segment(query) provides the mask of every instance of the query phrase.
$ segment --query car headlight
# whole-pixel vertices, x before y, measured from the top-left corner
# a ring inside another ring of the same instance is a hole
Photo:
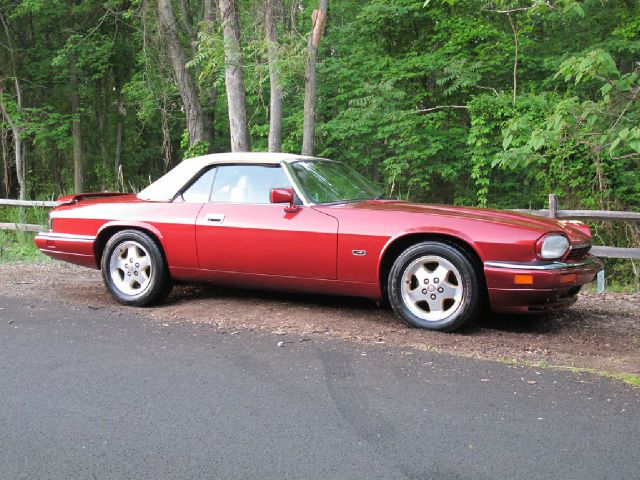
[[[544,259],[558,259],[564,256],[568,251],[570,247],[569,240],[564,235],[558,234],[547,234],[539,239],[536,245],[536,252],[539,258]]]

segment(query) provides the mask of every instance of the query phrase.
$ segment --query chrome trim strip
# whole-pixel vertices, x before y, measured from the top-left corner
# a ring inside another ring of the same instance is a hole
[[[96,238],[95,236],[64,233],[40,232],[36,235],[47,240],[60,241],[70,241],[89,242],[93,242]]]
[[[485,267],[510,269],[525,270],[548,270],[567,269],[583,267],[594,264],[597,260],[593,257],[589,257],[585,259],[577,262],[570,263],[564,262],[554,262],[542,265],[536,264],[514,262],[498,261],[492,261],[484,262]]]

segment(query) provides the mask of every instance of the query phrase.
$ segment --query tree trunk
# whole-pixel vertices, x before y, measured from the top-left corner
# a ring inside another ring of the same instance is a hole
[[[216,18],[216,11],[218,7],[215,0],[204,0],[203,15],[203,20],[206,22],[215,22]]]
[[[101,173],[101,187],[103,191],[107,188],[106,181],[106,175],[108,167],[108,157],[106,141],[107,137],[107,113],[108,99],[107,78],[104,76],[100,78],[100,92],[97,101],[98,106],[97,113],[101,159],[102,168]]]
[[[20,127],[15,119],[11,118],[2,99],[2,95],[4,94],[4,89],[2,85],[0,85],[0,109],[4,118],[11,130],[14,143],[14,150],[16,170],[16,174],[19,186],[19,199],[24,200],[26,197],[26,190],[25,173],[23,153],[20,131]],[[18,112],[20,112],[22,108],[21,99],[21,92],[19,83],[16,76],[15,84],[18,90],[17,101]]]
[[[72,119],[73,156],[74,162],[74,190],[79,193],[84,191],[83,159],[82,138],[82,131],[80,115],[80,99],[78,89],[78,80],[77,71],[75,65],[75,58],[71,59],[69,82],[70,94],[70,100]]]
[[[74,190],[79,193],[84,190],[83,166],[82,131],[80,113],[80,100],[78,87],[79,83],[76,62],[76,52],[72,49],[70,54],[69,63],[69,96],[72,119],[73,154],[74,172]],[[67,27],[71,37],[75,28],[75,23],[73,17],[73,12],[74,0],[67,0],[66,5],[66,13]]]
[[[208,101],[207,107],[209,120],[211,125],[210,147],[209,151],[212,152],[215,139],[215,117],[218,94],[215,82],[211,82],[206,92],[204,92]],[[204,0],[203,20],[205,30],[210,34],[214,34],[214,31],[216,19],[216,14],[218,7],[217,1],[213,0]]]
[[[180,15],[182,22],[184,31],[189,39],[190,46],[192,49],[192,51],[195,55],[194,42],[196,39],[193,30],[192,25],[192,21],[190,12],[190,8],[188,0],[179,0],[178,4],[180,11]]]
[[[26,197],[26,186],[24,173],[25,173],[21,138],[20,137],[20,129],[15,120],[10,117],[5,106],[4,102],[0,100],[0,108],[2,111],[3,116],[5,120],[10,127],[12,133],[14,144],[14,149],[16,169],[16,174],[19,186],[19,199],[24,200]],[[0,99],[4,91],[0,86]]]
[[[282,108],[283,98],[278,69],[277,62],[278,49],[277,44],[277,35],[275,15],[276,0],[265,0],[265,32],[268,50],[268,58],[270,81],[270,124],[268,140],[268,150],[271,152],[279,152],[281,149],[281,136]]]
[[[26,190],[24,162],[20,133],[18,128],[12,128],[12,131],[14,139],[15,159],[17,176],[19,187],[19,200],[26,200]]]
[[[114,171],[116,182],[120,171],[121,165],[122,145],[124,124],[123,103],[120,97],[117,105],[118,113],[118,118],[116,128],[116,138],[114,160]]]
[[[166,104],[161,108],[161,120],[162,142],[161,150],[163,157],[163,165],[164,171],[167,171],[171,165],[172,155],[172,151],[170,134],[169,123],[169,116],[167,111]]]
[[[220,16],[224,29],[225,69],[225,81],[227,94],[231,144],[231,150],[235,152],[240,151],[250,151],[250,141],[246,111],[246,95],[245,91],[240,46],[240,27],[236,9],[235,0],[219,0]]]
[[[191,146],[199,142],[208,142],[211,137],[210,126],[202,109],[196,84],[191,74],[186,68],[187,59],[178,34],[175,15],[170,0],[158,0],[158,7],[157,12],[161,35],[166,46],[174,74],[177,86],[179,90],[186,114],[187,127]]]
[[[514,53],[513,76],[512,101],[514,105],[516,103],[517,89],[517,74],[518,70],[519,50],[519,25],[517,16],[514,23],[512,19],[511,14],[508,14],[508,18],[513,32],[514,40]]]
[[[26,197],[26,187],[24,161],[20,131],[19,119],[12,119],[9,114],[2,98],[4,91],[4,86],[0,81],[0,109],[5,120],[11,129],[14,142],[14,148],[16,171],[17,178],[19,186],[19,198],[23,201]],[[0,19],[3,25],[7,39],[10,61],[14,84],[16,99],[16,107],[18,115],[22,115],[22,91],[19,79],[15,60],[13,39],[9,28],[3,16],[0,12]],[[24,210],[20,209],[20,217],[22,218]]]
[[[9,198],[10,194],[10,181],[9,164],[8,151],[7,132],[4,128],[0,128],[0,140],[2,147],[3,169],[3,198]]]
[[[314,146],[315,124],[316,90],[317,86],[316,73],[317,51],[324,28],[326,20],[327,8],[328,0],[319,0],[318,5],[318,9],[313,11],[312,18],[313,28],[309,39],[308,54],[308,60],[305,77],[304,115],[303,128],[303,136],[302,155],[313,156]]]

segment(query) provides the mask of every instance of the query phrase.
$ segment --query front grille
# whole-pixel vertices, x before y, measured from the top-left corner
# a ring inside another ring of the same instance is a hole
[[[565,259],[566,260],[579,260],[585,257],[588,253],[591,248],[591,244],[581,244],[577,245],[572,245],[570,250]]]

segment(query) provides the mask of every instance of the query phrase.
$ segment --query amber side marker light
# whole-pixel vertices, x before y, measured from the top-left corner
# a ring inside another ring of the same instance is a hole
[[[533,283],[533,275],[529,275],[518,274],[514,275],[514,283],[520,285],[532,285]]]
[[[560,282],[561,283],[572,283],[576,281],[577,279],[577,275],[575,274],[563,274],[565,275],[561,275]]]

